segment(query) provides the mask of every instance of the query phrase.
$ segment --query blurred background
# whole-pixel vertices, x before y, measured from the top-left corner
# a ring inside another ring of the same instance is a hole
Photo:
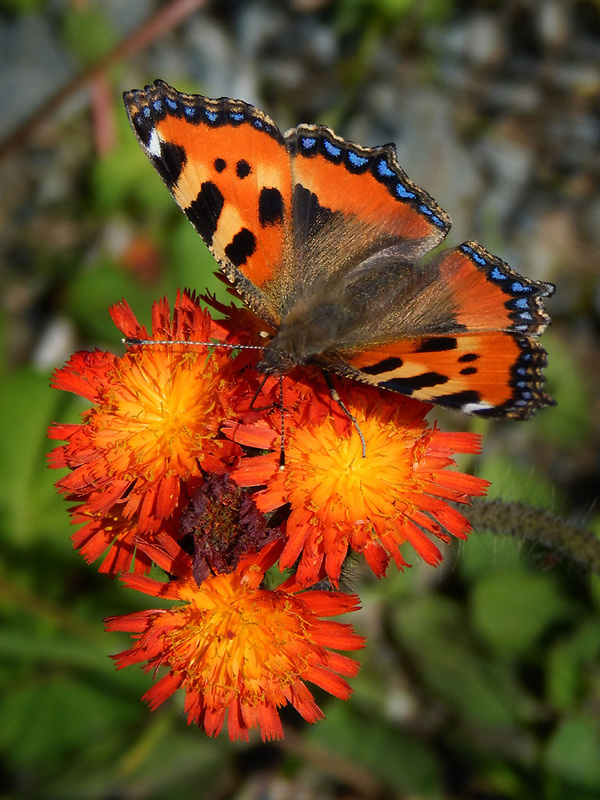
[[[50,374],[78,348],[124,350],[106,309],[125,297],[145,322],[153,300],[184,286],[205,290],[215,264],[139,148],[126,120],[120,93],[162,78],[180,90],[246,99],[267,111],[283,130],[300,122],[322,122],[363,146],[395,141],[400,161],[411,178],[430,193],[453,218],[449,246],[473,237],[528,277],[557,283],[556,295],[547,304],[554,323],[542,339],[549,353],[548,387],[559,403],[526,423],[491,423],[432,412],[444,429],[474,429],[484,434],[484,454],[460,465],[492,481],[491,496],[543,508],[596,532],[600,531],[600,8],[598,0],[267,0],[210,2],[199,0],[1,0],[0,5],[0,264],[2,353],[0,435],[1,636],[0,648],[0,798],[297,800],[563,798],[600,798],[600,595],[598,579],[579,566],[518,536],[508,539],[480,530],[467,542],[445,550],[445,563],[434,571],[407,550],[412,569],[377,582],[355,577],[364,606],[354,623],[369,638],[354,696],[346,703],[318,695],[328,718],[313,727],[284,712],[285,741],[264,745],[253,735],[249,744],[210,739],[184,722],[182,696],[153,713],[138,700],[153,680],[134,667],[117,673],[108,655],[128,647],[128,638],[103,632],[102,618],[144,607],[146,600],[99,574],[71,550],[67,507],[52,487],[59,474],[45,469],[46,427],[52,421],[77,421],[84,403],[48,388]]]

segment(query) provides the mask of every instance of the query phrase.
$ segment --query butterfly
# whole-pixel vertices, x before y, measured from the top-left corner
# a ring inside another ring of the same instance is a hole
[[[368,148],[345,140],[324,125],[302,124],[283,133],[264,112],[242,101],[180,93],[161,80],[144,89],[125,92],[124,103],[133,129],[145,153],[246,304],[276,331],[265,347],[258,369],[266,374],[283,375],[298,365],[315,364],[327,371],[429,402],[483,417],[529,418],[536,409],[555,404],[543,389],[547,354],[536,338],[550,322],[542,301],[553,293],[554,285],[524,277],[472,240],[423,261],[423,257],[443,240],[451,225],[449,217],[425,191],[413,184],[398,163],[394,144]]]

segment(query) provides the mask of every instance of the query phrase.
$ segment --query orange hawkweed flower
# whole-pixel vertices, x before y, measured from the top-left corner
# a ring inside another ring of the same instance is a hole
[[[113,576],[130,570],[132,565],[136,572],[146,573],[150,571],[152,563],[148,556],[136,546],[136,540],[145,536],[153,538],[157,532],[149,534],[139,529],[137,517],[126,518],[121,515],[122,505],[116,504],[108,512],[101,514],[91,514],[87,504],[84,502],[70,509],[71,521],[74,525],[83,525],[71,537],[72,544],[89,564],[104,556],[97,572]],[[178,533],[175,520],[166,520],[158,533],[167,533],[177,539]]]
[[[136,533],[163,531],[165,523],[202,481],[203,471],[224,472],[236,460],[240,447],[219,436],[219,428],[230,412],[233,368],[228,351],[218,348],[209,355],[209,347],[166,344],[133,346],[121,358],[106,352],[78,352],[53,377],[53,387],[77,393],[93,403],[80,424],[54,425],[49,432],[50,438],[66,440],[50,456],[51,467],[68,467],[71,471],[57,483],[57,488],[72,500],[82,500],[86,508],[78,508],[78,514],[97,520],[104,515],[120,520],[121,534],[127,520],[132,520],[129,548]],[[110,310],[114,320],[125,336],[142,339],[210,341],[223,337],[223,331],[197,303],[193,297],[184,294],[177,297],[172,321],[167,301],[156,303],[153,309],[152,337],[138,323],[129,307],[124,303]]]
[[[127,585],[151,595],[179,601],[171,610],[150,610],[107,619],[107,630],[132,632],[137,640],[132,648],[114,657],[119,668],[146,661],[145,671],[165,667],[169,670],[143,697],[154,709],[180,688],[185,689],[185,709],[189,722],[203,727],[210,736],[220,733],[226,718],[230,739],[248,739],[249,729],[260,728],[263,740],[283,737],[278,709],[289,703],[310,723],[324,716],[306,685],[307,680],[339,698],[348,699],[352,689],[342,676],[355,677],[360,666],[355,660],[330,650],[354,650],[364,646],[364,639],[354,633],[349,625],[324,619],[358,609],[358,597],[330,591],[295,592],[282,586],[275,590],[260,588],[266,571],[275,563],[282,545],[278,540],[266,545],[257,553],[241,559],[233,572],[209,575],[199,586],[193,578],[192,559],[169,536],[159,536],[156,544],[139,544],[151,559],[176,578],[167,584],[133,573],[121,578]]]
[[[427,563],[438,564],[442,554],[426,533],[448,542],[451,535],[465,539],[471,525],[448,501],[468,503],[471,497],[485,494],[488,482],[469,475],[446,471],[456,452],[477,453],[480,449],[480,436],[468,433],[446,433],[428,426],[424,418],[431,406],[380,390],[345,384],[343,400],[356,419],[366,442],[366,457],[356,430],[335,410],[307,422],[306,401],[292,406],[285,423],[285,469],[280,471],[275,419],[272,425],[264,421],[229,428],[229,434],[242,444],[275,450],[265,455],[244,458],[232,475],[241,486],[266,486],[254,494],[257,507],[265,513],[289,503],[290,511],[286,526],[287,541],[279,562],[282,569],[290,567],[300,558],[296,579],[308,586],[325,575],[337,586],[343,561],[350,550],[361,552],[377,577],[384,575],[391,555],[399,569],[406,565],[398,547],[407,540]],[[314,386],[315,395],[322,395],[324,389]]]

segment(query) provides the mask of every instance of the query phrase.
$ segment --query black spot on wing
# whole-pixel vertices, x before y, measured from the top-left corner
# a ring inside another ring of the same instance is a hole
[[[425,338],[420,341],[415,351],[420,353],[431,352],[440,352],[454,350],[457,346],[457,341],[455,337],[436,336],[438,337]]]
[[[225,247],[225,254],[234,266],[238,267],[245,263],[250,256],[256,251],[256,239],[253,233],[248,228],[242,228],[233,238],[231,242]]]
[[[177,183],[184,167],[187,161],[187,155],[184,147],[174,143],[168,142],[161,142],[161,157],[152,157],[152,161],[155,167],[168,188],[172,190]]]
[[[220,173],[226,168],[226,163],[224,159],[220,158],[216,158],[214,162],[214,167],[217,172]]]
[[[280,191],[276,188],[268,188],[264,187],[259,194],[258,208],[260,225],[264,227],[282,224],[284,219],[284,202]]]
[[[311,192],[300,184],[294,185],[292,205],[294,220],[294,230],[300,237],[300,241],[307,241],[311,238],[316,236],[323,227],[330,223],[336,213],[329,208],[321,205],[316,194]]]
[[[222,210],[224,202],[223,196],[218,188],[214,183],[207,181],[201,185],[201,189],[196,198],[185,210],[186,215],[192,223],[207,245],[212,245],[214,235],[216,231],[220,214]]]
[[[459,410],[460,409],[467,405],[477,404],[481,402],[481,396],[479,392],[472,390],[466,390],[464,391],[436,397],[435,402],[440,405]],[[486,415],[484,410],[482,415]],[[477,411],[473,413],[478,413]]]
[[[236,173],[238,178],[242,179],[246,177],[250,174],[252,170],[250,164],[244,159],[240,159],[236,164]]]
[[[372,375],[376,375],[388,372],[400,368],[403,364],[402,359],[395,357],[390,357],[371,365],[360,368],[362,372]]]
[[[475,353],[468,353],[461,355],[458,359],[459,362],[468,363],[476,360],[480,357],[479,354]]]
[[[128,110],[129,117],[133,128],[141,143],[146,147],[148,147],[155,125],[150,116],[145,116],[144,113],[132,113]],[[127,97],[126,99],[126,107],[127,105]]]
[[[460,374],[463,375],[469,375],[476,374],[478,371],[476,367],[467,367],[460,370]]]
[[[403,378],[395,378],[388,381],[384,381],[380,385],[391,390],[410,395],[419,390],[445,384],[449,380],[448,376],[434,372],[428,372],[416,376]]]

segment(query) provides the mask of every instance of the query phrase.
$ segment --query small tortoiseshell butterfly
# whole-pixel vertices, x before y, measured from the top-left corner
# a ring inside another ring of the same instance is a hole
[[[444,239],[450,227],[449,217],[427,193],[413,184],[398,164],[394,145],[366,148],[344,140],[326,126],[303,124],[282,133],[265,113],[242,101],[181,94],[160,80],[150,87],[125,93],[124,100],[134,132],[157,171],[247,305],[276,330],[258,367],[265,374],[282,374],[299,364],[313,363],[338,374],[443,406],[486,417],[529,418],[537,408],[555,403],[543,390],[546,353],[535,337],[550,323],[541,299],[554,293],[554,285],[524,278],[473,240],[442,252],[422,265],[419,259]]]

